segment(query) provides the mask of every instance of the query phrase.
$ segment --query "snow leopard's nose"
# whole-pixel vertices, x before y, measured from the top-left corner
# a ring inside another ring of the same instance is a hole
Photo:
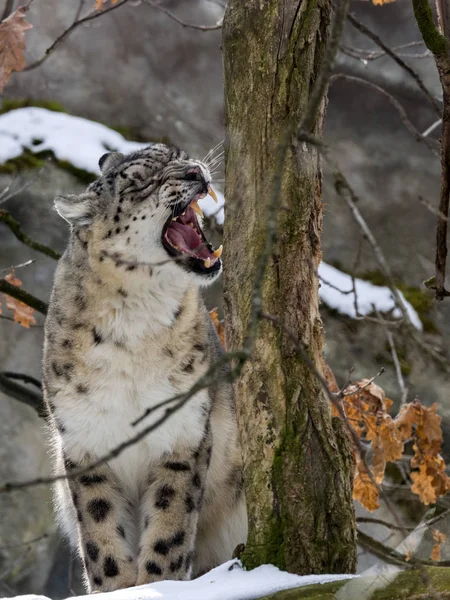
[[[205,176],[202,170],[199,166],[195,166],[187,168],[185,175],[185,179],[189,181],[195,181],[199,182],[203,184],[203,191],[207,192],[208,188],[208,185],[205,179]]]
[[[185,179],[195,181],[204,181],[204,177],[200,167],[190,167],[186,170]]]

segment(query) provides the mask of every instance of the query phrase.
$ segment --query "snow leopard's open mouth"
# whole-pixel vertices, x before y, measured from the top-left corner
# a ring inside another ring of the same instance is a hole
[[[221,264],[220,257],[222,253],[222,246],[215,250],[206,238],[199,224],[196,214],[203,216],[197,201],[207,194],[197,194],[187,207],[177,207],[173,216],[165,224],[162,235],[162,244],[170,255],[180,260],[181,264],[189,270],[201,274],[210,274],[220,270]],[[208,193],[217,201],[214,193],[210,187]]]

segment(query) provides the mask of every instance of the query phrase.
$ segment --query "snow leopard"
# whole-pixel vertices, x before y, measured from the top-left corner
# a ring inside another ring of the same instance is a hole
[[[247,520],[241,457],[232,389],[225,362],[209,387],[197,390],[187,401],[185,396],[224,352],[202,298],[201,288],[216,280],[222,269],[221,247],[215,250],[206,237],[198,201],[212,192],[209,166],[177,148],[157,143],[128,155],[110,151],[99,159],[100,175],[82,194],[56,196],[55,209],[70,225],[69,243],[56,269],[45,327],[43,378],[55,474],[63,476],[55,483],[55,508],[61,526],[82,560],[87,592],[104,592],[158,581],[191,579],[230,559],[235,548],[247,540]],[[104,463],[101,459],[153,424],[151,432]],[[181,397],[186,403],[172,411]]]

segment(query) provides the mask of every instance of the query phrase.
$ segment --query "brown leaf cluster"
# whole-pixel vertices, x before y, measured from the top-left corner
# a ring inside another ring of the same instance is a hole
[[[224,349],[226,349],[225,329],[223,320],[219,320],[217,309],[218,308],[214,308],[208,312],[209,314]]]
[[[374,383],[364,379],[345,389],[342,404],[347,418],[359,438],[372,443],[372,457],[369,474],[357,451],[356,456],[356,471],[354,487],[354,497],[368,510],[373,511],[379,507],[379,486],[384,479],[386,463],[397,461],[403,457],[405,441],[412,441],[414,455],[411,461],[411,490],[419,496],[421,502],[426,505],[435,503],[437,499],[450,491],[450,480],[445,471],[445,463],[440,454],[442,443],[441,417],[437,414],[437,404],[427,407],[417,399],[403,406],[395,419],[389,413],[392,402],[385,394],[382,388]]]
[[[13,71],[23,71],[26,62],[24,53],[25,47],[25,31],[30,30],[33,26],[24,19],[26,12],[25,7],[20,7],[15,11],[10,16],[0,23],[0,93],[2,92],[10,77]]]
[[[32,325],[36,325],[36,321],[33,315],[36,311],[24,303],[6,294],[2,294],[3,299],[8,309],[14,312],[14,322],[21,324],[24,327],[28,328]],[[12,285],[19,287],[22,285],[22,281],[15,276],[14,269],[11,269],[9,274],[4,279]],[[0,314],[2,314],[1,301],[0,303]]]

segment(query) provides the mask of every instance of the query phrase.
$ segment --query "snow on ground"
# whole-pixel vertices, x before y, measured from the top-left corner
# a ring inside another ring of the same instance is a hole
[[[323,303],[341,313],[354,318],[358,316],[355,310],[355,296],[352,291],[353,287],[351,276],[325,263],[321,263],[318,272],[320,279],[319,295]],[[360,279],[355,279],[355,286],[358,311],[360,315],[366,315],[374,312],[374,308],[382,313],[392,311],[392,317],[401,318],[402,314],[395,301],[389,288],[384,286],[378,286]],[[419,330],[424,329],[417,313],[410,303],[404,298],[403,294],[399,291],[411,323]],[[345,294],[341,292],[351,292]]]
[[[319,575],[299,576],[283,572],[271,565],[264,565],[251,571],[245,571],[238,561],[232,560],[216,568],[199,578],[191,581],[166,581],[108,593],[99,593],[94,596],[95,600],[150,600],[251,600],[286,589],[315,584],[322,584],[333,581],[351,579],[353,575]],[[42,596],[27,595],[15,597],[19,600],[49,600]]]
[[[118,151],[126,154],[144,148],[150,144],[128,141],[119,133],[102,124],[79,117],[35,107],[28,107],[10,111],[0,116],[0,164],[21,155],[26,148],[34,152],[38,152],[51,150],[57,159],[70,162],[73,166],[95,174],[99,173],[98,162],[99,158],[108,151]],[[206,216],[215,215],[216,220],[219,224],[223,223],[224,217],[223,206],[225,197],[215,188],[219,204],[216,204],[210,196],[199,202]]]

